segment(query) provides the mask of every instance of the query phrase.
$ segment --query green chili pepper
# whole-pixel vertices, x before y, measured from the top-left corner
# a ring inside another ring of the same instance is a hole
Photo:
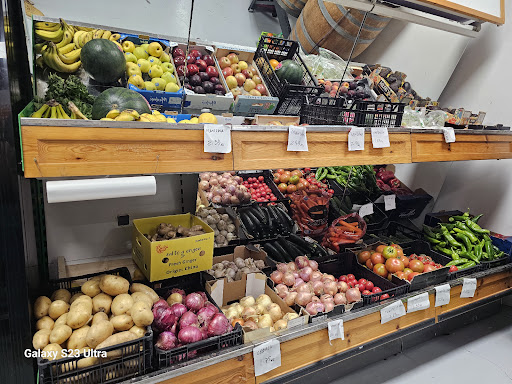
[[[461,226],[457,226],[454,230],[455,232],[460,233],[466,236],[472,243],[476,243],[478,242],[478,238],[466,227],[466,229],[465,230],[461,228],[459,227]]]
[[[482,259],[490,260],[490,258],[488,254],[486,253],[488,252],[482,252]]]
[[[425,237],[429,242],[433,244],[437,244],[441,246],[443,246],[439,244],[444,243],[446,246],[446,242],[443,242],[435,238],[425,235]]]
[[[458,247],[461,248],[462,246],[459,242],[455,240],[451,234],[449,232],[447,228],[442,225],[441,226],[441,232],[442,234],[446,239],[449,244],[454,247]]]
[[[446,255],[451,257],[451,250],[449,249],[444,248],[439,245],[435,245],[434,248],[434,249],[443,253]]]
[[[469,260],[464,258],[459,258],[461,259],[453,260],[445,265],[445,266],[460,265],[464,264],[469,262]]]
[[[474,248],[474,254],[476,258],[476,260],[474,259],[472,259],[478,262],[481,260],[483,249],[485,242],[483,239],[481,243],[480,241]]]
[[[466,269],[472,267],[476,265],[476,262],[474,261],[470,261],[464,264],[457,268],[462,269]]]
[[[471,242],[469,238],[465,233],[465,231],[463,231],[457,232],[458,228],[455,228],[456,232],[455,237],[460,240],[461,240],[465,247],[468,251],[471,251],[472,247],[472,246]]]
[[[327,179],[335,179],[338,177],[334,174],[327,174]]]
[[[488,235],[484,235],[484,239],[485,243],[484,242],[485,251],[490,259],[494,259],[494,249],[493,249],[491,240]]]
[[[461,258],[460,257],[458,253],[453,249],[455,248],[451,248],[451,256],[453,260],[457,260]]]
[[[465,216],[453,216],[449,218],[450,223],[451,222],[462,221],[464,222],[467,219],[469,218]]]
[[[320,180],[320,177],[323,172],[324,167],[323,169],[323,167],[319,167],[316,172],[315,174],[315,178],[318,180]]]
[[[505,257],[505,253],[503,251],[499,251],[499,252],[495,254],[494,258],[495,260],[503,257],[504,255]]]
[[[441,237],[439,233],[434,232],[431,228],[426,225],[423,225],[423,230],[426,235],[431,238],[439,239]]]
[[[474,232],[481,234],[489,234],[490,232],[490,231],[486,229],[482,229],[478,224],[474,222],[469,219],[466,219],[465,224],[466,222],[467,227],[473,231]]]
[[[478,223],[479,219],[484,215],[482,214],[479,215],[474,217],[470,220],[473,221],[474,223]]]
[[[454,229],[455,228],[455,224],[453,224],[443,223],[442,225],[447,229],[450,231]]]

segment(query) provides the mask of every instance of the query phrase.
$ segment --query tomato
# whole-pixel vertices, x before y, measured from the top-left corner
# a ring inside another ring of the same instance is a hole
[[[373,254],[372,254],[370,259],[374,265],[377,264],[382,264],[386,261],[385,260],[381,253],[377,252]]]
[[[404,271],[403,271],[406,276],[408,276],[409,273],[413,272],[412,269],[408,268],[404,268]]]
[[[334,194],[334,190],[332,189],[328,189],[328,191],[327,192],[332,195]]]
[[[384,249],[385,247],[386,249],[386,245],[379,245],[376,249],[376,250],[378,253],[382,253]]]
[[[372,293],[370,290],[366,289],[362,291],[362,295],[371,295]]]
[[[311,172],[311,168],[307,167],[305,168],[304,169],[304,173],[306,173],[306,174]]]
[[[451,272],[455,272],[458,271],[458,267],[454,265],[453,265],[449,267],[451,268],[449,270],[450,274]]]
[[[393,273],[400,272],[404,270],[404,263],[400,260],[396,258],[388,258],[386,261],[385,265],[387,270],[391,273]]]
[[[373,294],[382,292],[381,288],[377,287],[374,287],[372,290],[372,292]]]
[[[404,255],[403,250],[401,249],[397,249],[397,256],[399,256],[403,257]]]
[[[347,284],[353,285],[351,286],[353,287],[357,284],[357,280],[355,279],[349,279],[348,281],[347,279]]]
[[[409,264],[409,268],[414,272],[418,272],[419,273],[423,272],[424,268],[424,264],[419,260],[411,260]]]
[[[358,280],[358,283],[365,286],[367,282],[367,280],[363,278],[362,278]]]
[[[405,268],[407,268],[409,264],[409,258],[405,257],[407,256],[402,255],[398,255],[397,258],[398,259],[402,261],[403,263]]]
[[[387,277],[388,273],[388,272],[384,264],[380,263],[378,263],[374,265],[373,272],[382,277]]]
[[[404,272],[400,271],[398,272],[396,272],[395,275],[397,277],[400,279],[404,280],[405,278],[406,280],[406,274]]]
[[[428,264],[424,266],[424,268],[423,272],[425,273],[429,272],[434,271],[437,269],[435,266]]]
[[[318,191],[319,189],[317,185],[310,185],[309,189],[312,191]]]
[[[347,280],[348,280],[346,275],[341,275],[343,276],[340,276],[338,280],[341,281],[347,282]]]
[[[412,281],[412,279],[416,276],[420,274],[417,272],[411,272],[407,277],[408,280],[411,281]]]
[[[287,193],[291,194],[292,193],[297,191],[297,189],[296,185],[292,184],[291,184],[287,186]]]
[[[274,180],[273,178],[275,184],[279,184],[280,183],[280,179],[279,176],[275,175],[277,176],[274,176]]]
[[[389,294],[386,293],[386,294],[381,295],[380,298],[382,300],[384,300],[390,298]]]
[[[307,182],[311,184],[313,180],[312,178],[307,178]]]
[[[278,188],[280,192],[285,193],[286,193],[288,185],[286,183],[282,183],[278,185]]]
[[[374,287],[374,283],[370,281],[367,281],[366,285],[365,286],[366,290],[367,290],[371,291]]]
[[[355,276],[352,274],[347,274],[347,280],[355,280]]]
[[[289,182],[293,184],[297,184],[298,183],[300,179],[298,175],[292,175],[289,180]]]
[[[291,173],[292,176],[297,175],[300,179],[303,176],[301,171],[297,169],[295,171],[294,169]]]
[[[285,174],[281,174],[280,179],[281,182],[283,183],[287,183],[290,179],[290,175]]]
[[[269,199],[272,201],[277,201],[277,198],[274,196],[273,196]]]
[[[373,270],[373,267],[374,265],[371,259],[368,259],[365,264],[368,269]]]
[[[397,251],[394,247],[390,246],[383,248],[382,254],[386,259],[393,258],[394,258],[398,255]]]
[[[278,174],[280,174],[284,173],[284,169],[279,169],[275,172]]]
[[[366,263],[367,260],[370,259],[371,255],[369,251],[363,251],[359,253],[357,257],[359,262],[362,264]]]
[[[358,286],[359,291],[362,292],[366,289],[365,286],[366,285],[357,284]]]
[[[415,254],[411,254],[409,257],[409,259],[414,260],[412,259],[416,259],[419,257]]]
[[[291,177],[291,172],[287,170],[282,173],[288,175]]]
[[[402,250],[402,247],[397,244],[390,244],[391,247],[393,247],[398,250]]]
[[[296,184],[297,190],[302,190],[306,189],[305,185],[302,183],[300,182]]]
[[[264,176],[258,176],[258,181],[263,182],[264,180]]]

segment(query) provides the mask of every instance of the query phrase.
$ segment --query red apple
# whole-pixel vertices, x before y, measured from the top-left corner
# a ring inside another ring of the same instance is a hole
[[[267,95],[267,91],[264,85],[262,84],[257,84],[255,88],[257,90],[262,94],[260,95]]]
[[[241,73],[241,68],[239,64],[232,64],[231,67],[233,71],[235,74],[240,73]]]
[[[232,71],[231,67],[227,67],[222,70],[223,75],[225,78],[229,76],[232,76],[233,74],[233,69]]]
[[[188,64],[187,67],[187,74],[190,76],[194,75],[198,73],[199,73],[199,69],[197,65],[193,64]]]
[[[204,60],[200,59],[198,59],[195,64],[196,64],[201,72],[205,72],[208,66],[206,62]]]
[[[226,57],[223,57],[219,59],[219,64],[222,70],[223,69],[231,66],[231,64],[230,60]]]
[[[245,77],[246,75],[246,78],[252,78],[254,75],[253,71],[249,69],[245,69],[241,71],[242,75],[243,73]]]
[[[178,56],[174,58],[174,62],[176,67],[183,65],[185,65],[186,61],[185,57],[183,56]]]
[[[207,66],[206,71],[209,77],[218,77],[219,75],[218,71],[217,70],[214,66]],[[198,62],[200,61],[204,61],[202,60],[198,60]]]
[[[239,59],[237,55],[236,54],[236,53],[231,52],[233,53],[228,54],[227,58],[230,60],[231,64],[237,64],[239,61]]]
[[[205,55],[202,57],[202,61],[203,59],[207,64],[209,66],[213,66],[215,65],[213,57],[209,55]]]
[[[180,57],[185,57],[185,52],[180,48],[176,47],[173,51],[173,58]]]
[[[235,75],[236,81],[237,79],[238,86],[242,86],[246,80],[246,77],[241,73],[236,73]]]
[[[185,65],[181,65],[176,68],[176,69],[178,76],[182,77],[183,76],[185,75],[186,69]]]
[[[200,52],[197,50],[195,49],[190,51],[189,55],[194,57],[197,58],[201,57],[202,56]]]
[[[261,84],[262,82],[261,78],[257,75],[254,75],[252,79],[253,79],[256,84]]]
[[[187,64],[195,64],[196,60],[196,58],[192,56],[190,56],[190,55],[186,57],[186,60]]]

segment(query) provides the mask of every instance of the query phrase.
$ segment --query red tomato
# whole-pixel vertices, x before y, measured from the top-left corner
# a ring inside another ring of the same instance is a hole
[[[379,245],[378,247],[377,245],[376,252],[380,253],[384,252],[383,251],[386,247],[386,245]]]
[[[414,272],[418,272],[419,273],[423,272],[424,268],[424,264],[419,260],[411,260],[409,264],[409,268]]]
[[[388,258],[385,264],[386,268],[390,273],[394,273],[399,272],[404,270],[404,263],[400,260],[397,258]]]
[[[435,271],[437,268],[433,265],[428,264],[424,266],[424,268],[423,272],[425,273],[433,271]]]
[[[360,292],[362,293],[365,289],[366,291],[366,289],[365,285],[358,284],[359,288],[358,286]]]
[[[307,178],[307,182],[311,184],[313,180],[311,178]]]
[[[357,280],[353,279],[349,279],[351,280],[347,280],[347,284],[352,284],[350,285],[355,286],[357,284]]]
[[[264,180],[264,176],[258,176],[258,181],[263,182]]]
[[[377,252],[376,252],[372,254],[370,258],[373,264],[382,264],[386,261],[385,260],[381,253]]]
[[[413,281],[411,280],[416,276],[420,274],[417,272],[412,272],[408,274],[407,278],[409,281]]]
[[[310,173],[311,172],[311,168],[307,167],[308,168],[304,168],[304,173]]]
[[[373,267],[374,265],[371,259],[368,259],[366,262],[366,267],[371,270],[373,270]]]
[[[404,272],[396,272],[395,274],[398,278],[403,280],[406,279],[407,276],[406,275]]]
[[[366,285],[367,281],[366,279],[362,278],[358,280],[358,283],[362,285]]]
[[[367,290],[364,290],[362,291],[362,295],[371,295],[372,293],[371,291],[366,289]]]
[[[398,249],[402,250],[402,247],[397,244],[390,244],[391,247],[393,247],[398,250]]]
[[[275,172],[279,174],[280,174],[284,173],[284,169],[279,169]]]
[[[329,189],[327,192],[332,195],[333,193],[334,195],[334,190],[333,189]]]
[[[347,276],[347,280],[355,280],[355,276],[352,274],[348,274]]]
[[[374,287],[374,283],[370,281],[367,281],[366,285],[365,286],[366,290],[367,290],[371,291]]]
[[[455,272],[458,271],[458,267],[454,265],[453,265],[449,267],[451,268],[449,270],[450,274],[451,272]]]
[[[378,263],[374,265],[373,272],[382,277],[387,277],[388,273],[388,272],[384,264],[380,263]]]
[[[407,256],[401,255],[399,254],[397,257],[397,259],[401,260],[403,263],[405,268],[407,268],[409,264],[409,258],[405,257]]]
[[[277,198],[274,196],[273,196],[269,199],[272,201],[277,201]]]
[[[345,275],[341,275],[338,280],[341,281],[343,281],[347,282],[348,280],[347,276]]]
[[[386,294],[381,295],[380,298],[382,300],[384,300],[390,298],[389,294],[386,293]]]
[[[381,288],[377,287],[374,287],[372,290],[372,292],[373,294],[382,292]]]

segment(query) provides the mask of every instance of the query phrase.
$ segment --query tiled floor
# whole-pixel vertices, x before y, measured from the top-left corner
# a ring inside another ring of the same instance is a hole
[[[476,383],[501,384],[512,383],[512,307],[504,306],[500,313],[444,336],[439,336],[427,342],[407,350],[403,353],[399,354],[331,382],[331,384],[360,383],[385,384],[453,384],[464,383],[469,384]]]

